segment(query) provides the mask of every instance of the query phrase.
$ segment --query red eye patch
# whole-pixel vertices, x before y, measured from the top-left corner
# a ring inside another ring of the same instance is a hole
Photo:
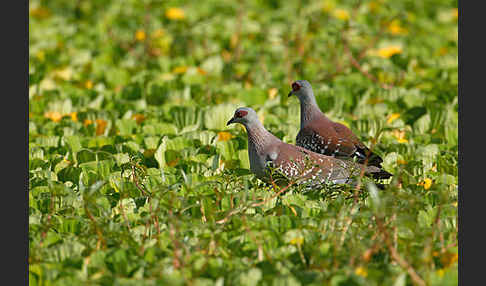
[[[298,91],[301,87],[297,82],[293,82],[295,83],[292,83],[292,87],[293,91]]]
[[[240,110],[235,113],[235,117],[240,117],[240,118],[245,116],[249,113],[248,112],[243,110]]]

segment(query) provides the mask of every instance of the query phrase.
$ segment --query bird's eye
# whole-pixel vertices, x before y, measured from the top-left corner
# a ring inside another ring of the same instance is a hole
[[[302,87],[296,82],[295,81],[292,85],[292,87],[293,91],[297,91]]]
[[[248,112],[246,111],[240,110],[236,112],[235,115],[237,117],[241,117],[239,118],[246,116]]]

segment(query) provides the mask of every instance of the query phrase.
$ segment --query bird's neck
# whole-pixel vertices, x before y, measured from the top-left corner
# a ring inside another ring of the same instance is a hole
[[[271,143],[272,137],[276,137],[269,132],[268,132],[260,122],[252,123],[245,125],[248,135],[248,145],[249,149],[252,149],[260,154],[264,150],[267,145]]]
[[[300,116],[301,118],[300,123],[300,127],[303,128],[307,125],[307,123],[311,121],[314,117],[315,116],[321,113],[321,112],[314,97],[309,97],[305,99],[300,101],[301,108],[300,109]]]

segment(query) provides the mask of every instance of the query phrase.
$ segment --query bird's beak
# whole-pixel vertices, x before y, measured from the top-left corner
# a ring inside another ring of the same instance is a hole
[[[288,95],[288,97],[292,96],[293,92],[293,90],[291,90]]]
[[[234,123],[234,118],[231,118],[227,123],[226,125],[228,126],[229,125],[233,123]]]

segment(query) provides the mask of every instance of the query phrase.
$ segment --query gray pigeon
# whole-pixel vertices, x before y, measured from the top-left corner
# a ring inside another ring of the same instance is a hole
[[[373,177],[379,179],[387,179],[393,175],[383,169],[381,165],[383,161],[381,157],[374,153],[358,139],[358,138],[349,128],[342,124],[334,122],[324,115],[318,106],[311,86],[309,82],[305,80],[296,80],[292,85],[292,91],[287,96],[296,95],[300,102],[300,118],[300,130],[296,138],[296,145],[312,151],[321,154],[343,158],[356,158],[358,163],[364,164],[367,159],[367,165],[377,167],[382,171],[373,173]]]
[[[253,109],[246,107],[241,107],[236,110],[233,117],[226,124],[239,123],[246,127],[248,139],[248,152],[251,172],[264,182],[271,183],[272,180],[278,185],[284,184],[291,180],[298,184],[306,184],[310,186],[320,185],[324,183],[344,184],[348,183],[355,184],[353,177],[360,175],[362,169],[364,168],[365,175],[370,175],[381,170],[374,166],[365,166],[349,160],[341,160],[337,158],[316,153],[297,146],[285,143],[266,130],[258,118],[257,114]],[[276,174],[279,181],[275,182],[275,178],[272,174]]]

